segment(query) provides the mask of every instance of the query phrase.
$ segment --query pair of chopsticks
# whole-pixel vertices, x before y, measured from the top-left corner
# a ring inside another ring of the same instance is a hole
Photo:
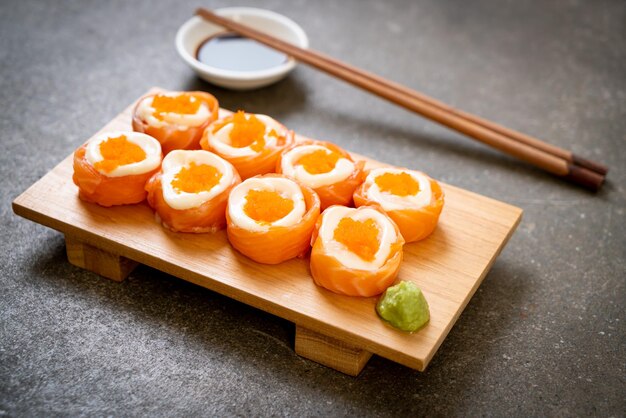
[[[257,41],[293,57],[299,61],[305,63],[439,123],[562,178],[597,192],[604,182],[608,170],[606,166],[580,157],[569,151],[471,114],[451,107],[437,100],[404,86],[310,49],[303,49],[247,26],[216,14],[201,7],[195,13],[201,17],[240,35]]]

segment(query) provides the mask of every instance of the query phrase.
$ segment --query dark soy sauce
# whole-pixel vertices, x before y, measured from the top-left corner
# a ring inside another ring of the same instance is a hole
[[[287,61],[287,54],[281,53],[253,40],[231,33],[222,33],[210,37],[201,43],[198,47],[196,53],[196,57],[200,62],[219,69],[235,71],[255,71],[266,70],[281,65]]]

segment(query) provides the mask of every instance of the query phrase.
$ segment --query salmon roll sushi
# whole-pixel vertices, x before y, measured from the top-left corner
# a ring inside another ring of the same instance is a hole
[[[195,233],[214,232],[225,227],[226,223],[225,213],[229,194],[233,187],[241,182],[239,175],[231,164],[215,154],[202,150],[173,150],[163,160],[162,169],[151,178],[146,185],[149,205],[153,208],[163,226],[175,232],[188,232]]]
[[[380,208],[364,206],[356,209],[342,206],[331,206],[324,211],[318,219],[312,239],[313,244],[310,259],[311,274],[316,284],[335,293],[350,296],[370,297],[380,294],[390,286],[396,278],[402,261],[404,240],[395,223]]]
[[[207,127],[201,140],[201,147],[219,155],[233,164],[243,179],[274,172],[279,155],[282,151],[294,142],[294,133],[278,122],[270,117],[265,115],[246,113],[240,110],[236,113],[214,122]]]
[[[171,92],[151,94],[142,98],[137,104],[133,112],[132,121],[133,130],[151,135],[160,142],[164,155],[175,149],[200,149],[199,142],[206,127],[218,118],[219,105],[217,99],[209,93],[196,91],[194,92]]]
[[[341,205],[348,206],[352,205],[354,191],[363,181],[362,174],[364,165],[364,161],[355,162],[347,151],[329,142],[311,140],[292,146],[281,154],[278,162],[276,172],[285,174],[314,189],[320,198],[322,210],[333,205]]]
[[[316,193],[310,188],[280,174],[268,174],[247,179],[233,189],[230,195],[226,214],[228,239],[235,249],[257,262],[267,264],[277,264],[290,259],[304,256],[310,248],[311,235],[320,212],[320,201]]]
[[[75,151],[73,159],[73,182],[78,186],[79,196],[82,200],[108,207],[116,205],[133,204],[141,202],[146,198],[145,184],[148,180],[159,168],[162,158],[161,146],[157,140],[145,134],[134,132],[123,132],[119,131],[99,134]]]
[[[378,205],[394,220],[407,243],[422,240],[429,236],[435,229],[444,204],[444,194],[438,182],[421,172],[398,168],[378,168],[369,171],[363,184],[355,191],[354,200],[356,206],[369,205]]]

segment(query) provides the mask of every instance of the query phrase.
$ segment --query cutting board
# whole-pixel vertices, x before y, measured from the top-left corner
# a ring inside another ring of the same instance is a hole
[[[73,264],[121,282],[139,262],[296,323],[295,351],[300,355],[350,375],[358,375],[373,353],[423,372],[487,273],[521,219],[522,209],[444,183],[445,205],[436,231],[426,240],[405,245],[403,262],[398,279],[416,283],[422,290],[430,306],[431,321],[416,333],[406,333],[396,330],[379,319],[375,311],[376,298],[362,298],[337,295],[315,285],[309,273],[308,259],[295,259],[276,265],[259,265],[230,247],[224,230],[214,234],[191,234],[170,232],[159,225],[147,204],[105,208],[79,200],[76,186],[72,183],[72,159],[70,155],[13,201],[13,209],[16,214],[62,232],[65,236],[68,260]],[[99,131],[131,130],[131,105]],[[355,154],[356,159],[366,159],[368,168],[385,164]]]

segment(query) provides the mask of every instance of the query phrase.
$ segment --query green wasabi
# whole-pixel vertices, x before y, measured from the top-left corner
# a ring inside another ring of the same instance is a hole
[[[398,284],[387,289],[377,303],[376,309],[381,318],[387,321],[393,326],[401,330],[411,332],[418,330],[428,322],[430,317],[428,304],[422,292],[414,283],[402,281]]]

